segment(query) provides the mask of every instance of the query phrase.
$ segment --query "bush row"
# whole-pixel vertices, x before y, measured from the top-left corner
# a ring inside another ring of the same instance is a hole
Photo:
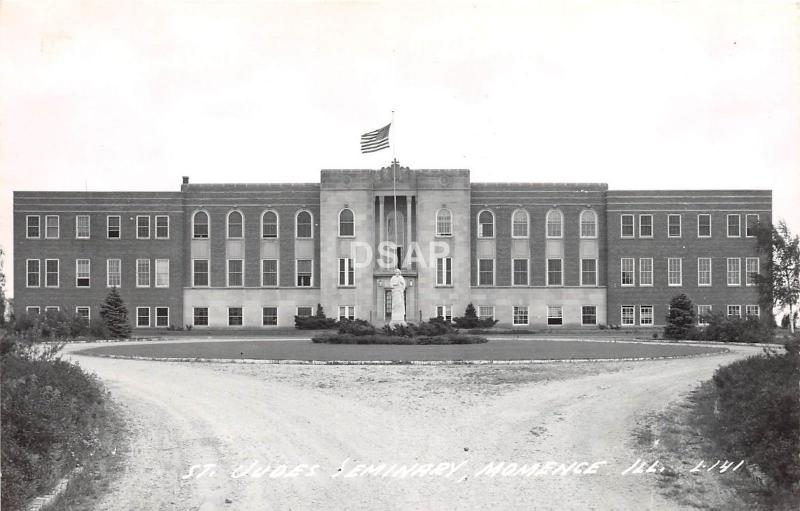
[[[341,344],[356,344],[363,345],[382,344],[405,345],[443,345],[466,344],[479,344],[488,342],[486,338],[478,336],[459,333],[453,333],[431,336],[419,336],[415,337],[405,336],[389,335],[382,333],[377,333],[369,335],[360,335],[336,333],[313,337],[311,342],[318,343]]]
[[[342,323],[357,321],[364,321],[365,324],[370,324],[363,320],[349,320],[337,321],[336,319],[326,317],[322,306],[318,303],[316,315],[310,316],[294,316],[295,328],[302,330],[323,330],[338,329]],[[472,329],[479,328],[484,329],[493,327],[498,321],[490,318],[484,319],[479,318],[472,303],[466,307],[465,316],[453,318],[452,322],[447,322],[442,318],[431,318],[429,322],[439,321],[453,325],[457,328],[468,329]]]

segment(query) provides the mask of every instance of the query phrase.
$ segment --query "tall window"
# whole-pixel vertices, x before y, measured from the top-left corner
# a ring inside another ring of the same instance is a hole
[[[338,311],[338,317],[339,321],[346,320],[351,320],[351,321],[355,319],[355,315],[354,311],[355,307],[351,305],[347,305],[345,306],[339,306]]]
[[[59,259],[45,259],[45,287],[59,287],[60,283],[59,268]]]
[[[170,273],[169,259],[156,259],[155,262],[155,287],[169,287],[169,271]]]
[[[597,216],[595,212],[591,210],[584,210],[580,216],[580,238],[597,238]]]
[[[269,287],[274,287],[278,286],[278,259],[264,259],[262,262],[262,286]]]
[[[228,287],[243,287],[243,265],[244,261],[241,259],[229,259],[227,262],[227,283]]]
[[[198,211],[194,213],[193,222],[192,235],[194,239],[209,239],[209,218],[208,214],[204,211]]]
[[[621,286],[635,286],[635,262],[634,258],[621,258]]]
[[[137,239],[150,239],[150,218],[151,217],[147,216],[140,215],[136,217],[137,235]]]
[[[121,274],[122,276],[121,267],[121,259],[107,259],[107,287],[121,287]]]
[[[483,238],[490,238],[494,237],[494,215],[491,211],[486,210],[479,212],[478,219],[478,237]]]
[[[483,321],[494,320],[495,310],[494,306],[486,306],[478,305],[478,315],[479,319]]]
[[[513,273],[513,285],[518,286],[525,286],[529,285],[529,259],[512,259]]]
[[[547,213],[546,220],[546,238],[563,238],[563,213],[559,210],[551,210]]]
[[[547,286],[560,286],[563,284],[562,277],[562,259],[547,259]]]
[[[629,305],[623,305],[621,308],[621,326],[635,326],[635,306]]]
[[[700,238],[704,238],[711,237],[711,214],[698,214],[697,218],[698,226],[697,236]]]
[[[136,259],[136,287],[150,287],[150,259]]]
[[[339,286],[354,286],[354,275],[353,258],[339,258]]]
[[[278,311],[277,307],[262,307],[262,326],[278,326]]]
[[[339,214],[339,236],[344,237],[354,237],[354,214],[352,210],[348,209],[343,209]]]
[[[653,286],[653,258],[639,258],[639,286]]]
[[[296,262],[296,287],[312,287],[312,260],[308,259],[298,259]]]
[[[728,305],[727,308],[727,316],[730,317],[741,317],[741,306],[739,305]]]
[[[297,213],[296,220],[296,238],[313,238],[312,216],[309,211],[301,211]]]
[[[651,305],[641,305],[640,308],[640,326],[653,326],[654,322],[654,307]]]
[[[58,239],[60,232],[59,220],[60,222],[59,216],[55,215],[49,215],[45,217],[45,239]]]
[[[155,237],[158,239],[169,239],[169,215],[156,215],[155,218]]]
[[[754,276],[760,273],[759,266],[759,258],[755,257],[749,257],[745,259],[746,265],[746,286],[752,286],[756,284]]]
[[[36,259],[30,259],[26,261],[26,287],[40,287],[41,270],[40,267],[40,260]]]
[[[563,323],[563,306],[547,306],[547,324],[551,326],[562,325]]]
[[[90,259],[76,259],[76,287],[90,287]]]
[[[155,327],[169,327],[169,307],[155,307]]]
[[[76,239],[90,239],[90,219],[89,215],[76,215]]]
[[[150,327],[150,307],[136,307],[136,327]]]
[[[741,285],[741,262],[740,258],[727,258],[727,286],[737,286]]]
[[[527,325],[529,324],[528,306],[513,306],[512,313],[512,324],[516,326]]]
[[[208,326],[209,320],[208,307],[193,307],[193,326]]]
[[[441,318],[448,322],[452,321],[452,305],[437,305],[435,312],[436,316]]]
[[[243,216],[241,212],[237,211],[232,211],[228,213],[227,220],[227,237],[231,239],[239,239],[243,238]]]
[[[265,211],[262,216],[262,238],[267,239],[276,239],[279,237],[278,220],[278,216],[276,212],[272,211]]]
[[[739,214],[728,214],[727,217],[727,237],[740,237],[741,235],[740,223],[741,219]]]
[[[745,308],[745,312],[746,316],[756,317],[760,317],[760,306],[758,305],[746,305]]]
[[[443,258],[437,258],[436,275],[436,286],[448,286],[452,285],[452,258],[448,257]]]
[[[682,258],[668,258],[668,286],[682,286]]]
[[[519,209],[512,214],[512,238],[527,238],[529,235],[529,219],[527,211]]]
[[[698,258],[698,286],[712,286],[712,258]]]
[[[759,220],[759,214],[745,214],[745,226],[746,230],[745,235],[747,237],[756,237],[756,228],[758,224]]]
[[[597,259],[581,259],[581,285],[586,286],[597,286]]]
[[[40,238],[41,235],[40,230],[40,217],[35,215],[27,215],[26,218],[26,238],[33,239]]]
[[[494,259],[479,259],[478,262],[479,275],[478,276],[478,285],[489,286],[494,286]]]
[[[228,307],[228,326],[243,326],[243,307]]]
[[[681,237],[681,214],[669,214],[668,217],[668,237],[673,238]]]
[[[436,236],[452,236],[452,213],[447,209],[439,209],[436,214]]]
[[[91,310],[89,306],[77,306],[75,309],[76,314],[86,321],[88,322],[90,319],[91,314]]]
[[[196,259],[192,261],[193,287],[205,287],[209,286],[209,263],[208,259]]]
[[[313,307],[307,306],[298,306],[296,309],[296,315],[300,317],[309,317],[313,315]]]
[[[634,238],[634,215],[630,214],[622,214],[620,217],[620,234],[621,238]]]
[[[708,319],[711,314],[712,310],[712,305],[697,305],[697,317],[698,325],[703,326],[708,325]]]
[[[111,215],[107,217],[107,239],[121,239],[121,217],[118,215]]]
[[[589,305],[587,306],[582,306],[581,313],[581,321],[582,325],[597,325],[597,307],[593,305]]]
[[[639,217],[639,238],[653,238],[653,218],[652,214],[640,214]]]

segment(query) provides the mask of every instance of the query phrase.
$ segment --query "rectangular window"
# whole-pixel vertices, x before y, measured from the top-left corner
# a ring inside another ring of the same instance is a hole
[[[243,326],[243,309],[240,307],[228,307],[228,326]]]
[[[739,305],[728,305],[727,308],[727,316],[730,317],[741,317],[741,306]]]
[[[563,325],[563,310],[562,306],[547,306],[547,324],[551,326],[556,325]]]
[[[45,239],[59,239],[60,233],[59,216],[55,215],[49,215],[45,217]]]
[[[90,259],[76,259],[76,287],[90,287]]]
[[[527,286],[529,283],[528,273],[529,269],[529,259],[512,259],[513,277],[513,285],[518,286]]]
[[[561,286],[563,281],[562,280],[562,259],[547,259],[547,286]]]
[[[634,215],[630,214],[624,214],[620,216],[621,226],[621,238],[634,238]]]
[[[243,287],[243,265],[244,261],[241,259],[229,259],[227,262],[227,287]]]
[[[36,215],[27,215],[26,218],[26,238],[31,239],[37,239],[41,237],[40,228],[40,217]]]
[[[708,325],[708,319],[711,314],[712,310],[712,305],[697,305],[697,311],[698,325],[703,326]]]
[[[759,258],[755,257],[749,257],[745,259],[746,265],[746,285],[749,286],[757,285],[755,281],[754,276],[760,274],[759,263]]]
[[[77,315],[83,319],[87,321],[90,321],[90,307],[88,306],[77,306],[75,310],[76,314]]]
[[[45,306],[45,314],[50,313],[56,313],[60,311],[60,307],[58,306]]]
[[[682,218],[680,214],[669,214],[668,217],[668,237],[673,238],[677,238],[681,237],[681,222]]]
[[[682,258],[667,258],[668,268],[668,286],[682,286]]]
[[[350,320],[355,320],[354,306],[348,305],[350,306],[339,306],[338,311],[338,318],[340,322],[345,319]]]
[[[727,217],[727,237],[741,237],[740,223],[741,219],[739,214],[728,214]]]
[[[169,287],[170,273],[170,263],[169,259],[156,259],[155,262],[155,287],[160,287],[162,288]]]
[[[150,287],[150,259],[136,259],[136,287]]]
[[[170,325],[169,318],[169,307],[155,307],[155,327],[167,327]]]
[[[107,259],[107,287],[121,287],[121,259]]]
[[[711,237],[711,218],[710,214],[698,214],[697,219],[697,236],[700,238],[706,238]]]
[[[760,317],[760,306],[758,305],[745,305],[746,316],[756,317]]]
[[[298,259],[296,262],[296,287],[312,287],[312,260],[306,259]]]
[[[652,214],[641,214],[639,217],[639,238],[653,238],[653,218]]]
[[[121,217],[117,215],[107,216],[107,239],[121,239]]]
[[[745,225],[746,229],[745,236],[748,237],[756,237],[756,228],[759,222],[759,214],[745,214]]]
[[[262,262],[262,286],[267,287],[278,287],[278,259],[264,259]]]
[[[529,323],[528,306],[514,306],[513,309],[512,319],[513,325],[517,326],[524,325],[528,325]]]
[[[311,317],[313,314],[313,307],[301,306],[297,308],[297,314],[295,314],[299,317]]]
[[[150,307],[136,307],[136,327],[150,327]]]
[[[27,306],[26,309],[26,314],[31,315],[39,315],[41,310],[39,306]]]
[[[141,215],[136,217],[137,235],[137,239],[150,239],[150,217]]]
[[[621,326],[635,326],[635,306],[630,305],[626,305],[621,307]]]
[[[278,326],[278,311],[277,307],[262,307],[262,326]]]
[[[727,258],[727,286],[741,286],[741,262],[740,258]]]
[[[698,258],[698,286],[712,286],[712,258]]]
[[[635,286],[635,258],[621,258],[621,286]]]
[[[478,278],[478,286],[494,286],[494,259],[479,259],[478,262],[479,273]]]
[[[209,261],[206,259],[196,259],[192,261],[192,270],[193,278],[192,283],[193,287],[205,287],[209,286]]]
[[[480,320],[485,321],[492,320],[494,319],[495,309],[493,306],[478,306],[478,315]]]
[[[448,257],[444,258],[437,258],[436,283],[437,286],[448,286],[452,285],[452,258]]]
[[[653,326],[654,322],[654,307],[650,305],[641,305],[640,308],[640,326]]]
[[[444,320],[448,322],[452,321],[452,306],[448,305],[436,305],[436,317],[440,317],[444,319]]]
[[[90,219],[89,215],[76,215],[76,239],[90,239]]]
[[[36,259],[30,259],[26,261],[26,287],[40,287],[41,270],[40,265],[40,260]]]
[[[339,258],[339,286],[354,286],[354,275],[353,258]]]
[[[639,258],[639,286],[653,286],[653,258]]]
[[[193,326],[209,326],[209,316],[207,307],[193,307]]]
[[[155,218],[155,239],[169,239],[169,215],[156,215]]]
[[[581,259],[581,286],[597,286],[597,259]]]
[[[45,259],[45,287],[60,287],[59,263],[59,259]]]
[[[597,310],[596,306],[592,305],[587,306],[582,306],[581,314],[582,320],[581,318],[582,325],[597,325]]]

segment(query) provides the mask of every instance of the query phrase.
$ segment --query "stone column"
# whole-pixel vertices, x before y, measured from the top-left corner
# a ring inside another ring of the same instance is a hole
[[[407,194],[406,199],[406,231],[404,252],[403,256],[405,257],[409,252],[412,239],[411,237],[412,229],[411,216],[412,208],[411,206],[412,196]]]
[[[377,236],[378,244],[378,249],[380,249],[380,245],[383,240],[384,242],[385,216],[384,203],[385,199],[384,195],[379,195],[379,223]],[[377,257],[381,257],[382,261],[382,257],[379,252]]]

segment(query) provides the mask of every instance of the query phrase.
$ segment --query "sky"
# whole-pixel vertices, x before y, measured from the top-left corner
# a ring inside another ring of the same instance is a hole
[[[613,189],[773,189],[774,216],[800,232],[800,6],[791,1],[673,1],[407,2],[142,1],[4,0],[0,7],[0,245],[7,253],[4,272],[11,279],[12,241],[12,190],[178,190],[184,174],[194,182],[317,182],[321,168],[381,168],[396,156],[402,165],[414,168],[469,168],[474,181],[605,182]],[[393,110],[392,149],[362,156],[359,135],[389,123]]]

